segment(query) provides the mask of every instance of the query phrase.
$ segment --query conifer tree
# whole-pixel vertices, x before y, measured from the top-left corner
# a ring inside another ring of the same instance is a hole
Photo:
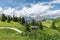
[[[21,17],[18,18],[18,23],[22,24],[21,23]]]
[[[14,22],[18,22],[18,18],[14,15],[13,16],[13,20]]]
[[[11,17],[9,15],[7,18],[7,22],[10,23],[11,21]]]
[[[1,19],[1,21],[5,22],[6,18],[5,14],[2,14]]]
[[[26,29],[25,30],[26,32],[30,32],[31,30],[30,31],[30,26],[27,22],[25,26]]]
[[[35,20],[33,19],[31,23],[33,25],[35,25]]]
[[[25,24],[25,20],[24,17],[22,17],[21,22],[21,24]]]
[[[40,20],[39,22],[39,29],[42,30],[43,28],[42,22]]]
[[[53,21],[51,25],[52,29],[56,29],[55,22]]]

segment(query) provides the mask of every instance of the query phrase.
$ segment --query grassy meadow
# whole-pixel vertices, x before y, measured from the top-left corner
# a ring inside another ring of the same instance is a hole
[[[13,27],[17,28],[21,30],[24,30],[24,26],[20,24],[17,22],[15,22],[11,21],[10,23],[6,22],[1,22],[0,20],[0,27]]]
[[[27,32],[27,34],[26,35],[22,35],[22,34],[17,33],[16,31],[10,29],[0,29],[0,40],[60,40],[60,30],[58,30],[60,28],[60,21],[59,22],[56,22],[56,25],[58,29],[53,29],[49,27],[51,26],[52,20],[46,20],[46,21],[42,21],[42,23],[44,26],[47,26],[43,28],[43,30],[33,30],[30,32],[29,33]],[[17,22],[13,22],[12,20],[9,24],[8,22],[2,22],[0,21],[0,27],[14,27],[17,28],[21,30],[24,31],[25,27]],[[46,28],[47,27],[47,28]]]

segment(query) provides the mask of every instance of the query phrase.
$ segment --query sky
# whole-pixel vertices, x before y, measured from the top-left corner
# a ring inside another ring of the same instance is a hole
[[[4,13],[4,14],[13,16],[11,15],[14,15],[19,17],[20,16],[30,16],[34,17],[38,15],[44,16],[47,15],[54,15],[58,14],[59,16],[60,12],[60,0],[0,0],[0,14]]]

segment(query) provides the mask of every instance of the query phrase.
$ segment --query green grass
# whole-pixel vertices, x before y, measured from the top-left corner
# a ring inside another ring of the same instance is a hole
[[[60,34],[60,32],[58,30],[49,28],[45,28],[44,27],[43,32],[47,32],[45,33],[51,35]]]
[[[32,32],[28,33],[28,35],[27,36],[23,36],[15,31],[10,29],[0,29],[0,40],[60,40],[60,30],[53,29],[49,28],[51,26],[52,20],[47,20],[42,22],[43,25],[49,27],[47,28],[43,27],[45,28],[42,30],[30,31]],[[14,27],[19,29],[23,31],[24,31],[25,27],[24,29],[24,26],[23,26],[17,22],[13,22],[13,20],[11,23],[3,22],[0,21],[0,27]],[[60,22],[58,22],[57,21],[56,26],[60,28]]]
[[[25,40],[27,38],[23,36],[20,36],[22,35],[13,30],[9,29],[0,29],[0,40]],[[23,26],[17,22],[15,22],[11,21],[11,23],[3,22],[0,21],[0,27],[14,27],[19,29],[23,31],[24,31],[24,26]]]
[[[3,22],[0,21],[0,27],[13,27],[17,28],[21,30],[24,30],[24,26],[23,26],[17,22],[13,22],[13,20],[11,23]]]
[[[8,29],[1,29],[0,32],[0,40],[24,40],[25,37],[20,35],[20,34],[15,31]]]
[[[57,39],[55,40],[60,40],[60,32],[57,30],[49,28],[44,28],[43,30],[39,30],[33,31],[30,32],[31,36],[29,38],[29,35],[25,36],[23,36],[15,31],[10,29],[0,29],[0,40],[51,40],[49,39],[53,40]],[[36,34],[37,35],[35,35],[35,34]],[[36,39],[35,37],[36,36]]]
[[[45,26],[50,27],[52,22],[52,20],[45,20],[47,21],[43,21],[42,24]]]
[[[43,30],[38,30],[34,32],[34,31],[31,32],[31,36],[30,37],[28,36],[23,36],[15,31],[10,29],[0,29],[0,40],[51,40],[49,39],[53,40],[57,39],[55,40],[60,40],[60,32],[57,30],[52,29],[48,28],[44,28]],[[35,34],[36,34],[37,35],[35,35]],[[36,36],[36,39],[35,37]]]
[[[45,20],[47,21],[43,21],[42,24],[47,27],[51,27],[52,20]],[[55,23],[57,28],[58,27],[60,26],[60,25],[60,21]]]

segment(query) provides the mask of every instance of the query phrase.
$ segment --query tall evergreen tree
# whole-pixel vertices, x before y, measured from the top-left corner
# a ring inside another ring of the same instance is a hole
[[[14,22],[18,22],[18,18],[14,15],[13,16],[13,20]]]
[[[30,32],[31,30],[30,31],[30,26],[27,22],[25,26],[26,29],[25,30],[26,32]]]
[[[20,16],[18,19],[18,23],[22,24],[21,23],[22,18]]]
[[[33,19],[31,23],[33,25],[35,25],[35,20]]]
[[[8,16],[7,18],[7,22],[10,23],[11,21],[11,16]]]
[[[1,21],[5,22],[6,18],[5,14],[2,14],[1,19]]]
[[[25,24],[25,20],[24,17],[22,17],[21,22],[21,24]]]
[[[52,28],[55,29],[56,29],[55,22],[53,21],[51,25]]]
[[[42,30],[43,28],[42,22],[40,20],[39,22],[39,29]]]

